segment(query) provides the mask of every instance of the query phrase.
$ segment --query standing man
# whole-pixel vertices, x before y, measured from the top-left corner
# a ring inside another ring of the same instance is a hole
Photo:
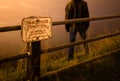
[[[65,18],[65,20],[71,19],[82,18],[88,18],[89,16],[89,12],[87,4],[84,0],[72,0],[69,2],[68,3],[65,9],[66,13]],[[67,24],[65,25],[66,31],[70,33],[70,43],[73,42],[75,42],[77,32],[79,32],[80,35],[83,40],[87,39],[86,38],[86,30],[88,29],[89,25],[89,21],[84,21],[86,22],[80,22]],[[72,60],[74,57],[74,46],[71,46],[69,49],[68,60]],[[83,44],[85,51],[85,55],[88,55],[89,54],[89,50],[88,45],[86,42],[85,44]]]

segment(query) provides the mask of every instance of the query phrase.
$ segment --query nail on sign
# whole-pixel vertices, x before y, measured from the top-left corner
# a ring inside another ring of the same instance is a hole
[[[29,18],[24,18],[22,21],[22,27],[21,25],[22,29],[21,27],[22,31],[22,37],[24,42],[31,42],[43,40],[51,38],[51,31],[52,21],[51,17],[27,17]]]

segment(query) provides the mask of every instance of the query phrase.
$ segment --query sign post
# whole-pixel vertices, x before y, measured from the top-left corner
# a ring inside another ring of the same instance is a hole
[[[41,40],[43,40],[51,38],[51,33],[52,19],[49,17],[27,17],[29,18],[24,18],[22,21],[22,38],[24,42],[27,42],[28,47],[31,47],[30,50],[27,51],[30,56],[28,59],[27,68],[27,80],[30,81],[38,81],[40,76],[40,62],[41,46]],[[32,46],[29,46],[30,45]]]

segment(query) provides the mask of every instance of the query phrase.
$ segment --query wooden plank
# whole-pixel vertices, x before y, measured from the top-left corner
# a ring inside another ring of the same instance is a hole
[[[1,64],[14,61],[17,60],[29,57],[30,56],[26,53],[22,54],[10,57],[6,58],[0,59],[0,64]]]
[[[21,30],[21,26],[19,25],[15,26],[10,26],[4,27],[0,27],[0,32],[5,32],[12,31]]]
[[[60,21],[53,22],[53,26],[56,25],[68,24],[71,23],[76,22],[80,22],[91,21],[102,20],[116,18],[120,18],[120,14],[118,15],[113,15],[100,17],[96,17],[88,18],[84,18],[72,19],[68,20]]]
[[[113,15],[100,17],[84,18],[74,19],[61,21],[54,21],[52,24],[53,26],[65,24],[76,22],[90,21],[102,20],[116,18],[120,18],[120,14],[116,15]],[[21,25],[15,25],[17,26],[12,26],[0,27],[0,32],[6,32],[11,31],[20,30],[21,29]]]
[[[64,68],[62,68],[58,70],[48,73],[40,77],[39,81],[54,81],[52,80],[57,81],[60,79],[60,81],[62,81],[60,77],[60,76],[65,77],[67,77],[71,75],[71,74],[76,75],[77,70],[80,70],[81,66],[83,68],[84,65],[91,63],[97,60],[99,60],[103,58],[105,58],[109,56],[115,55],[119,55],[120,53],[120,48],[119,48],[115,50],[112,50],[112,51],[105,53],[107,54],[102,55],[104,54],[88,59],[87,59],[81,62],[74,64],[70,66],[68,66]],[[62,74],[64,75],[61,75]]]
[[[31,74],[33,75],[31,77],[33,78],[29,81],[38,81],[38,80],[40,76],[40,59],[41,61],[40,57],[41,51],[40,52],[41,46],[41,42],[39,41],[35,42],[33,42],[31,43],[32,49],[31,61],[32,63],[31,62],[32,66],[32,73]]]
[[[53,48],[43,49],[41,50],[42,54],[47,53],[45,52],[50,52],[59,50],[70,47],[71,46],[80,45],[84,43],[88,43],[96,41],[107,38],[110,38],[111,37],[120,35],[120,32],[115,32],[117,33],[113,33],[105,35],[104,35],[97,37],[92,38],[85,40],[83,40],[76,42],[71,43],[58,46],[52,47]]]
[[[85,40],[72,43],[63,45],[57,46],[51,48],[45,49],[43,49],[39,50],[41,49],[36,50],[39,51],[40,50],[41,52],[41,54],[43,54],[47,52],[49,52],[56,51],[62,49],[70,47],[68,46],[79,45],[85,43],[93,42],[96,41],[101,40],[106,38],[110,38],[111,37],[120,35],[120,32],[118,32],[110,34],[97,37]],[[30,55],[26,53],[24,54],[23,54],[15,56],[8,58],[0,59],[0,64],[2,64],[6,62],[10,62],[18,59],[28,58],[29,56]]]

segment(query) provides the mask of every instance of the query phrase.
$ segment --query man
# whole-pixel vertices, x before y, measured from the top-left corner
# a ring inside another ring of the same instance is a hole
[[[82,0],[71,0],[67,5],[65,9],[66,13],[65,19],[68,20],[69,19],[84,18],[88,18],[89,16],[89,12],[88,7],[86,2]],[[80,22],[68,24],[65,25],[66,31],[70,33],[70,42],[75,42],[77,32],[79,32],[80,35],[82,39],[86,39],[86,30],[88,29],[89,25],[89,21],[85,21],[87,22]],[[69,49],[68,60],[72,60],[74,57],[74,46],[71,46]],[[87,43],[86,43],[83,45],[85,50],[85,55],[88,55],[89,53],[89,49]]]

